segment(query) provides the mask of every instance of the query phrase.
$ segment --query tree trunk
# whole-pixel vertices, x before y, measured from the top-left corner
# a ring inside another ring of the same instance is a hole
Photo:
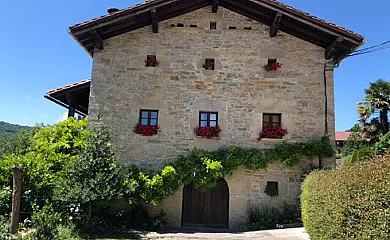
[[[87,203],[88,207],[88,213],[86,221],[86,228],[90,229],[89,228],[91,223],[91,215],[92,209],[91,202],[89,202]]]
[[[389,128],[388,113],[388,109],[382,109],[380,112],[380,118],[383,129],[383,134],[385,134],[389,132]]]

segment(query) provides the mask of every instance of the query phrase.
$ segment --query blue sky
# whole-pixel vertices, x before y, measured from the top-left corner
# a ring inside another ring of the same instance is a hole
[[[44,94],[49,90],[90,77],[91,73],[92,60],[89,56],[72,38],[67,32],[68,27],[73,25],[105,14],[107,9],[111,7],[124,8],[142,2],[142,0],[132,1],[118,0],[114,1],[92,0],[67,0],[63,1],[43,0],[36,1],[26,0],[5,0],[0,3],[2,11],[0,18],[0,120],[23,125],[33,125],[37,123],[54,124],[66,113],[65,109],[43,98]],[[337,24],[363,35],[367,42],[365,47],[381,43],[390,39],[388,11],[390,7],[390,0],[373,0],[368,2],[361,0],[280,0],[284,3],[316,16]],[[380,78],[390,80],[390,49],[370,54],[349,58],[343,62],[335,72],[336,129],[341,131],[352,127],[357,121],[356,104],[364,95],[364,90],[372,82]]]

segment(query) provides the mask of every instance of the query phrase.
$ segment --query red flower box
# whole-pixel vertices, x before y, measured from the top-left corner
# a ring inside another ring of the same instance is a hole
[[[198,126],[197,128],[194,128],[194,132],[196,136],[199,136],[207,138],[219,137],[219,133],[221,132],[221,128],[220,130],[219,126],[211,127],[202,127]]]
[[[260,141],[264,138],[278,139],[282,139],[283,136],[287,134],[288,134],[287,130],[282,128],[283,127],[280,126],[276,127],[263,127],[263,129],[259,134],[258,142],[259,141]]]
[[[133,131],[134,133],[139,134],[145,136],[152,136],[158,134],[159,131],[160,133],[159,126],[157,125],[143,125],[139,123],[135,126],[135,127]]]
[[[149,59],[145,61],[145,67],[155,67],[159,66],[159,62],[160,63],[157,59],[153,58],[149,58]]]
[[[283,64],[276,62],[278,63],[270,64],[270,65],[268,64],[264,66],[264,68],[267,72],[272,71],[276,71],[283,66],[281,65]]]

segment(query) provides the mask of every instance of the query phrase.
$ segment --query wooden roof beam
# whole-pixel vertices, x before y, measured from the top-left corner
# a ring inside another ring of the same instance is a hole
[[[283,15],[281,12],[277,12],[277,13],[272,24],[270,28],[270,37],[276,37],[276,36],[278,32],[280,27],[280,23]]]
[[[94,28],[90,30],[90,32],[94,40],[94,47],[100,50],[104,50],[104,46],[103,41],[100,36],[96,30],[96,28],[95,30]]]
[[[217,13],[219,4],[219,0],[213,0],[212,7],[212,13]]]
[[[156,8],[152,8],[151,11],[152,23],[152,27],[153,33],[158,33],[158,17]]]
[[[337,52],[337,45],[341,43],[343,40],[343,38],[342,37],[338,37],[331,43],[333,44],[331,44],[326,48],[325,55],[325,59],[331,59],[333,55]]]

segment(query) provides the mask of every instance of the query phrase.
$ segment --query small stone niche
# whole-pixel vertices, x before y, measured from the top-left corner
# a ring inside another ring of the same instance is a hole
[[[178,23],[176,27],[184,27],[184,24],[182,23]]]
[[[229,29],[232,30],[237,29],[235,26],[229,26]]]
[[[217,23],[215,22],[210,22],[210,30],[216,30],[217,28]]]
[[[189,26],[191,27],[189,28],[197,28],[198,26],[193,24]]]

